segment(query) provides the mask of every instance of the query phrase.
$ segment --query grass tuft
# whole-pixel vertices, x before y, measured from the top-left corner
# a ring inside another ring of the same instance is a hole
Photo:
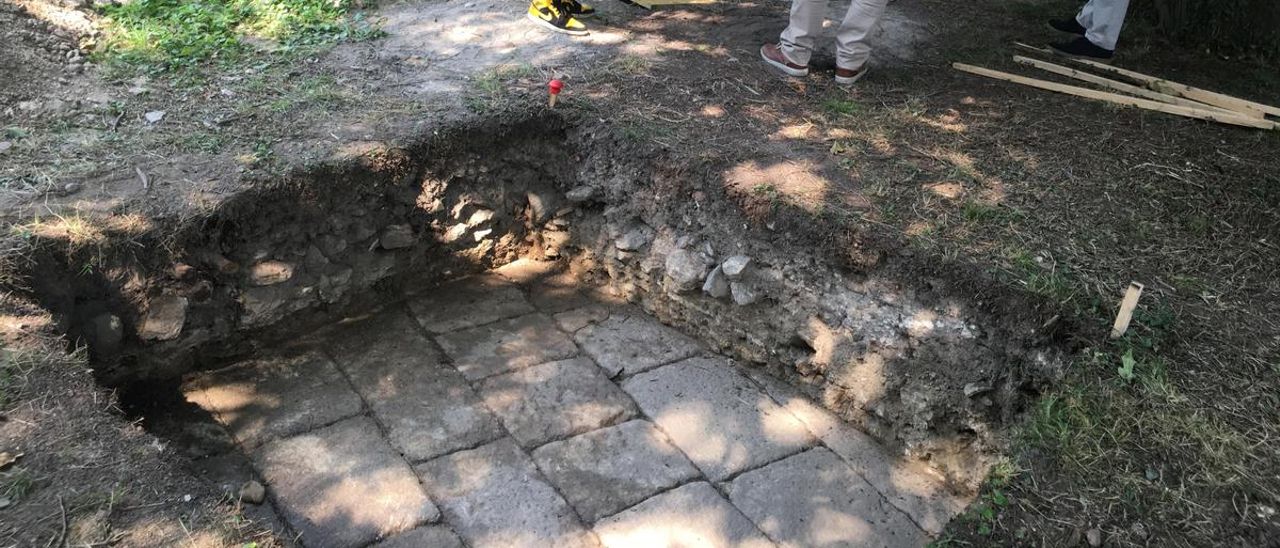
[[[219,0],[192,2],[173,0],[134,0],[101,8],[106,22],[103,42],[98,54],[101,59],[152,72],[173,71],[212,62],[234,62],[249,52],[255,43],[263,41],[285,51],[346,41],[372,39],[383,33],[360,13],[352,13],[358,4],[349,0]]]

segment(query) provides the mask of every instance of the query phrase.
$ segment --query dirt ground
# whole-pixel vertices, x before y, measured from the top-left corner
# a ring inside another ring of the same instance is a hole
[[[375,146],[405,146],[446,128],[523,119],[545,108],[545,82],[553,75],[568,85],[557,112],[585,134],[615,134],[632,144],[625,149],[679,173],[774,230],[796,230],[854,272],[905,259],[930,276],[961,270],[982,273],[985,292],[1024,295],[1060,316],[1078,353],[1058,387],[1044,394],[1007,439],[1008,459],[989,479],[978,502],[936,542],[940,545],[1086,545],[1097,536],[1105,545],[1277,546],[1280,530],[1280,289],[1272,275],[1280,268],[1280,135],[1089,102],[963,75],[948,68],[954,60],[1014,71],[1012,42],[1040,43],[1051,37],[1042,20],[1074,9],[1072,2],[900,0],[890,7],[871,74],[852,91],[833,86],[831,51],[819,54],[813,76],[795,81],[778,77],[758,62],[757,48],[785,25],[785,2],[722,3],[649,12],[616,2],[603,3],[586,39],[544,34],[524,24],[519,2],[384,3],[376,12],[389,36],[299,58],[253,57],[246,66],[211,68],[194,80],[116,72],[65,53],[89,31],[70,16],[52,17],[36,2],[0,3],[0,31],[7,46],[0,51],[0,91],[0,204],[18,242],[110,248],[216,208],[240,192],[295,168],[354,155]],[[69,535],[62,526],[103,513],[121,544],[141,545],[177,532],[249,541],[262,526],[225,527],[235,508],[216,504],[218,490],[183,477],[181,457],[150,450],[154,439],[132,427],[82,371],[57,359],[33,370],[21,390],[6,389],[4,439],[27,454],[3,472],[12,508],[0,509],[0,535],[45,542]],[[1280,101],[1280,69],[1258,60],[1227,58],[1166,43],[1135,23],[1124,36],[1116,65],[1273,104]],[[1147,286],[1132,333],[1117,342],[1105,338],[1121,292],[1132,279]],[[61,474],[78,466],[42,455],[71,440],[111,440],[89,459],[105,472]],[[60,428],[24,428],[22,409],[39,409]],[[31,13],[52,19],[65,37],[49,41]],[[48,404],[76,393],[75,402],[105,398],[93,407]],[[1131,356],[1135,374],[1126,380],[1116,369]],[[73,493],[109,494],[80,505]],[[191,507],[168,504],[193,494]]]

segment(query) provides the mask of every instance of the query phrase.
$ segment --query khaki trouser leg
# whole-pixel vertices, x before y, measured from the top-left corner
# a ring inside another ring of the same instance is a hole
[[[1090,0],[1082,9],[1077,18],[1077,22],[1086,29],[1086,38],[1094,44],[1105,49],[1114,50],[1116,46],[1130,0]]]
[[[888,0],[851,0],[851,4],[836,34],[838,67],[850,69],[859,69],[869,59],[871,48],[865,41],[883,15]],[[791,62],[801,65],[808,65],[823,23],[828,0],[793,0],[789,25],[780,36],[781,51]]]

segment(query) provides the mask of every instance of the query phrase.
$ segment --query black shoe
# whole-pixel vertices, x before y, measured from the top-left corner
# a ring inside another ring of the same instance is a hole
[[[1114,51],[1105,49],[1094,44],[1084,37],[1080,37],[1070,42],[1049,44],[1055,53],[1071,56],[1102,60],[1109,60],[1114,56]]]
[[[1053,19],[1048,21],[1048,25],[1055,30],[1066,33],[1074,34],[1082,36],[1086,34],[1087,29],[1080,25],[1076,19],[1072,18],[1073,19]]]

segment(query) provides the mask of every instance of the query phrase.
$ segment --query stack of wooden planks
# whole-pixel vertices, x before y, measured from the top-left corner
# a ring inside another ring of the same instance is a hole
[[[961,63],[954,63],[952,67],[965,72],[1056,92],[1215,122],[1262,129],[1280,130],[1280,124],[1267,117],[1280,117],[1280,108],[1262,104],[1162,79],[1087,59],[1067,58],[1071,63],[1129,81],[1120,81],[1082,70],[1027,57],[1014,55],[1015,62],[1088,83],[1111,91],[1104,91],[1022,76]],[[1053,55],[1050,50],[1018,43],[1018,47],[1038,54]]]

